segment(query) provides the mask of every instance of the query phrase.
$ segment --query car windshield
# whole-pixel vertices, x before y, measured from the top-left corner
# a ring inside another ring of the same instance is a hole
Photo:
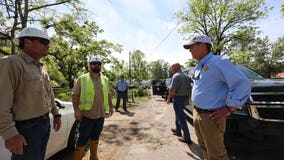
[[[165,83],[161,80],[153,80],[152,83],[153,86],[163,86],[163,83]]]
[[[237,68],[246,75],[248,79],[254,79],[252,80],[259,79],[265,79],[262,75],[254,71],[253,70],[246,67],[240,65],[236,65]]]

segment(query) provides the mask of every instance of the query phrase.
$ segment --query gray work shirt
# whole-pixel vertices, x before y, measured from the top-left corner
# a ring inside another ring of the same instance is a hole
[[[177,72],[173,75],[170,87],[170,90],[173,90],[175,92],[175,96],[188,96],[190,91],[190,80],[188,76],[186,76],[181,70]]]

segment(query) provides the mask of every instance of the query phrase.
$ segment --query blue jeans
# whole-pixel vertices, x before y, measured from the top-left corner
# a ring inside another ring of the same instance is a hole
[[[46,148],[50,133],[50,120],[48,116],[45,118],[41,118],[24,121],[20,122],[16,122],[16,127],[19,133],[24,136],[28,145],[24,146],[23,155],[18,155],[12,154],[11,160],[44,160],[45,156]]]
[[[185,140],[191,140],[190,136],[189,131],[185,117],[184,109],[186,104],[186,99],[187,101],[188,96],[174,96],[173,101],[173,105],[175,113],[175,119],[176,129],[177,133],[181,133],[181,129],[183,131],[183,135]]]
[[[104,117],[96,119],[91,119],[83,116],[80,122],[79,135],[78,141],[77,142],[77,146],[85,146],[87,143],[89,139],[94,140],[99,140],[100,135],[103,129],[104,121]]]
[[[117,91],[117,99],[115,109],[118,109],[120,104],[121,98],[123,99],[123,108],[126,112],[127,108],[126,107],[127,95],[127,91]]]

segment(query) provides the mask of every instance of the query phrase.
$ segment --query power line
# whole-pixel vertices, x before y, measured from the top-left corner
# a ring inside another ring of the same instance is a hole
[[[166,40],[177,27],[180,23],[181,22],[177,23],[175,27],[165,36],[153,50],[152,53],[159,48],[162,43]]]

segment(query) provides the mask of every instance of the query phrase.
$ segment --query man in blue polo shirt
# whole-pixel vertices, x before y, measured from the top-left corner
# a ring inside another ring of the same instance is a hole
[[[128,84],[125,80],[124,77],[124,75],[122,75],[121,74],[120,79],[117,83],[116,85],[117,95],[117,99],[115,108],[117,112],[120,105],[120,101],[122,97],[123,100],[123,108],[125,112],[129,112],[128,111],[126,107],[127,98]]]
[[[193,77],[194,84],[192,90],[192,101],[194,105],[193,116],[194,126],[199,145],[202,149],[206,160],[227,160],[228,158],[224,143],[224,135],[226,123],[226,117],[230,115],[235,110],[242,107],[250,95],[251,90],[251,86],[249,81],[244,74],[237,69],[231,62],[230,60],[224,57],[211,54],[211,40],[205,35],[196,35],[191,37],[188,43],[183,46],[183,47],[191,52],[193,58],[197,60],[197,65]]]

